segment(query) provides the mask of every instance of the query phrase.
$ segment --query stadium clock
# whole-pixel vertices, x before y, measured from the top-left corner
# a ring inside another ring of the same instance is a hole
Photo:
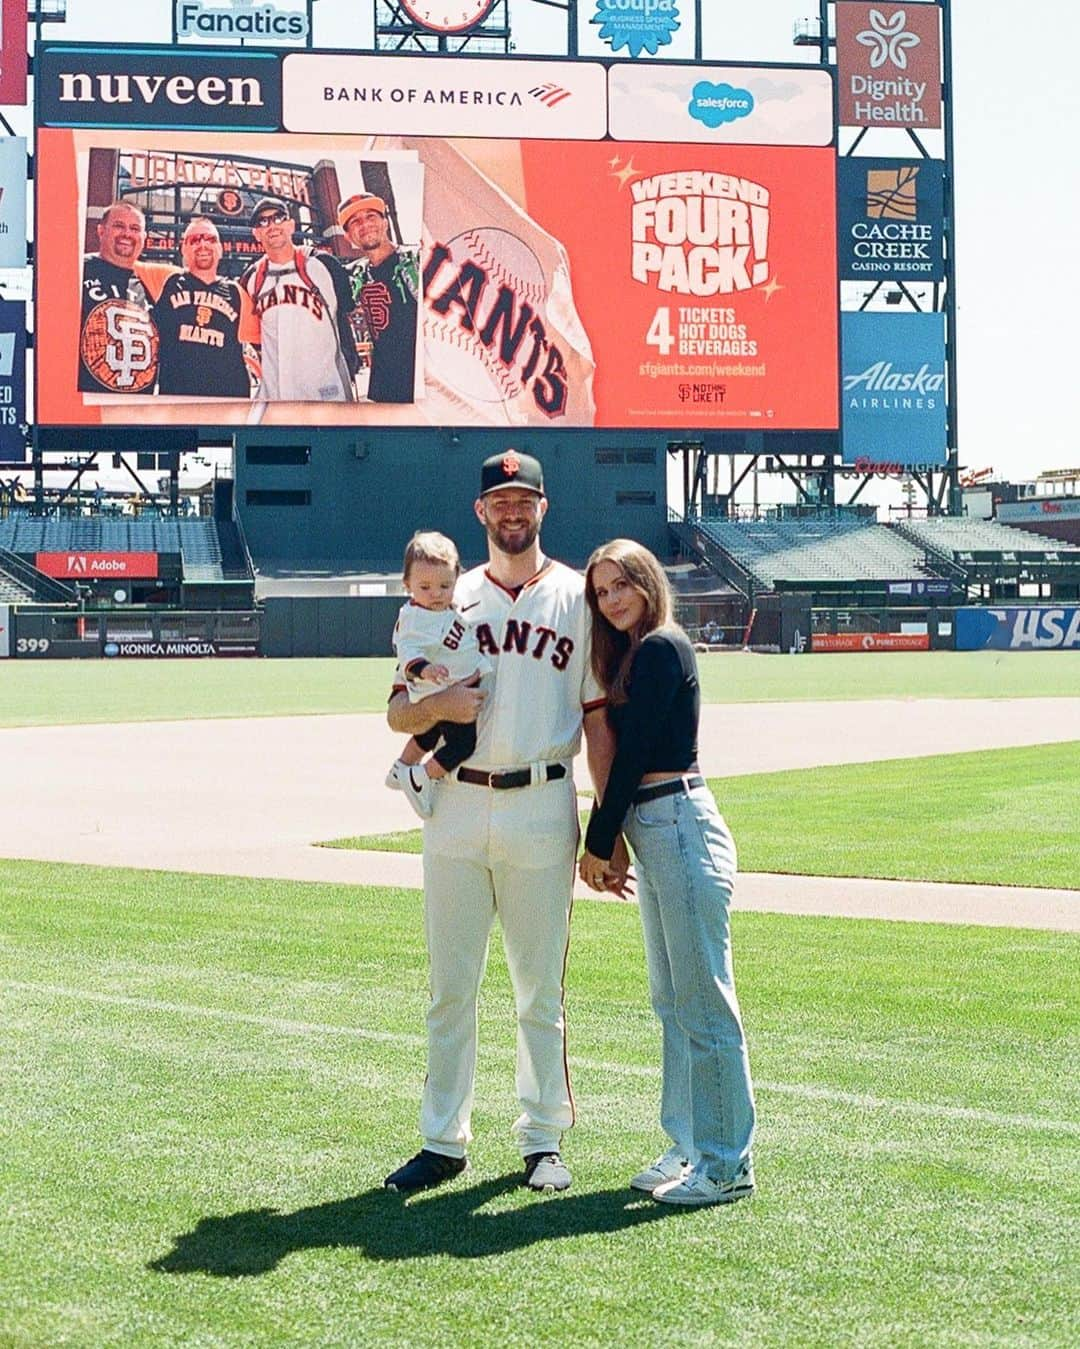
[[[494,0],[400,0],[401,7],[410,18],[427,29],[443,33],[463,32],[472,28],[485,18],[494,4]]]

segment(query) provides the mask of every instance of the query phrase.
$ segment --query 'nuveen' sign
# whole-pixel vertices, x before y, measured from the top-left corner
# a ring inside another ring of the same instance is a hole
[[[38,125],[140,128],[258,130],[278,130],[281,118],[280,66],[277,55],[266,52],[189,53],[167,48],[132,48],[120,50],[55,45],[40,52]]]

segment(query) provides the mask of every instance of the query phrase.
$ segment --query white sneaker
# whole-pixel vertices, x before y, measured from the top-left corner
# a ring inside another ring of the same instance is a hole
[[[682,1179],[668,1182],[657,1187],[652,1193],[653,1198],[659,1202],[691,1207],[697,1207],[727,1203],[748,1197],[753,1194],[755,1186],[752,1166],[747,1166],[736,1178],[717,1182],[696,1168],[689,1171]]]
[[[435,783],[421,766],[407,768],[399,776],[402,791],[414,810],[421,819],[429,819],[433,810]]]
[[[388,771],[384,781],[387,788],[399,791],[403,790],[400,774],[408,772],[408,766],[404,764],[401,760],[395,760]]]
[[[650,1165],[633,1176],[629,1182],[630,1187],[636,1190],[652,1194],[659,1186],[668,1182],[681,1180],[691,1167],[679,1148],[671,1147]]]

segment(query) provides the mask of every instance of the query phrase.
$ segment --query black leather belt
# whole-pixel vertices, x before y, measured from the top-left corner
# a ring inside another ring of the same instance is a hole
[[[688,792],[706,785],[704,778],[699,775],[684,776],[669,782],[664,782],[642,788],[634,798],[635,804],[640,804],[682,792]]]
[[[532,773],[530,768],[491,772],[483,772],[462,766],[457,771],[457,777],[459,781],[474,785],[489,787],[498,790],[524,787],[532,784]],[[558,763],[550,763],[545,766],[544,773],[546,782],[566,778],[567,771],[565,765]]]

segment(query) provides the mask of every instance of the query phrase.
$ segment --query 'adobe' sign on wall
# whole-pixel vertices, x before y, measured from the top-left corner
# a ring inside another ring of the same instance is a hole
[[[879,4],[842,2],[836,5],[840,124],[850,126],[888,126],[918,129],[938,128],[942,125],[940,31],[940,10],[935,3]]]
[[[158,574],[158,554],[142,552],[38,552],[35,557],[35,567],[46,575],[67,580],[83,580],[124,578],[156,578]]]

